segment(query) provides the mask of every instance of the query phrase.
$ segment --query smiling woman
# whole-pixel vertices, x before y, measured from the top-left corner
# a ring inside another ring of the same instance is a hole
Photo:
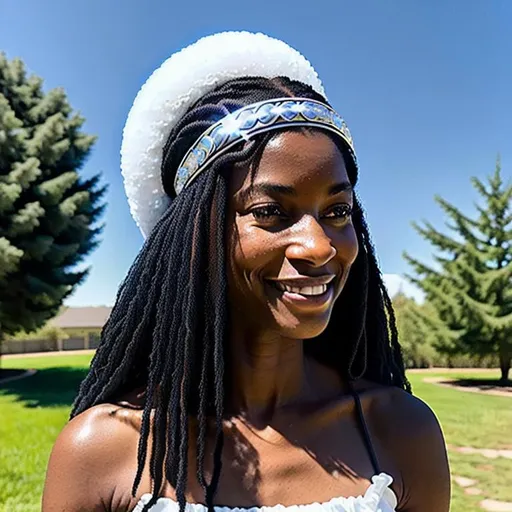
[[[447,512],[449,507],[449,474],[443,439],[435,417],[423,403],[412,396],[404,372],[391,303],[382,280],[359,201],[354,192],[359,174],[352,138],[343,118],[329,106],[322,86],[310,63],[284,43],[260,34],[226,33],[208,37],[172,56],[149,79],[135,100],[124,131],[122,161],[126,190],[134,218],[148,238],[122,286],[88,374],[75,402],[72,418],[56,442],[49,465],[43,501],[43,512],[91,510],[136,511],[213,510],[217,507],[271,511],[298,505],[303,509],[349,512]]]
[[[334,138],[320,131],[301,128],[297,131],[275,132],[264,141],[264,149],[257,163],[237,170],[230,181],[228,233],[232,234],[229,245],[232,256],[228,270],[229,288],[237,313],[234,319],[244,319],[233,324],[238,339],[246,340],[275,333],[291,338],[310,339],[320,335],[327,327],[335,301],[339,297],[358,252],[358,241],[352,221],[353,194],[343,157]]]

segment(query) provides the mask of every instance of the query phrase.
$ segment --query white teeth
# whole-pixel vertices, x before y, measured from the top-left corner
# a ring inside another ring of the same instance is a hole
[[[294,287],[286,285],[280,283],[276,283],[277,287],[282,291],[286,291],[307,296],[314,296],[324,294],[327,290],[327,285],[310,286],[300,287]]]

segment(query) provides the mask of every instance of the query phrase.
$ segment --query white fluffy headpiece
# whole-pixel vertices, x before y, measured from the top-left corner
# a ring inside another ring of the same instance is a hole
[[[298,52],[283,42],[260,33],[238,32],[225,32],[203,38],[168,58],[148,79],[137,95],[124,127],[121,151],[121,167],[126,192],[131,212],[144,237],[147,237],[172,200],[164,192],[161,179],[162,150],[173,127],[186,112],[190,106],[208,92],[232,79],[247,76],[259,76],[270,78],[285,76],[309,85],[325,97],[325,93],[319,77],[309,62]]]

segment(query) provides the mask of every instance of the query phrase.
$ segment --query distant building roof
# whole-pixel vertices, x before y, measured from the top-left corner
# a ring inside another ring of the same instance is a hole
[[[111,313],[112,307],[69,307],[49,322],[50,325],[64,329],[83,328],[102,328]]]

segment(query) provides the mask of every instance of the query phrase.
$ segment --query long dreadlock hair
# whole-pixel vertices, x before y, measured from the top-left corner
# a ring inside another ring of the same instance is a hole
[[[168,209],[152,231],[120,287],[112,312],[102,331],[101,340],[87,376],[81,386],[70,417],[75,416],[97,404],[112,402],[124,391],[141,385],[146,389],[138,450],[138,468],[131,491],[135,497],[148,457],[148,439],[151,431],[152,439],[149,468],[153,486],[153,497],[143,510],[148,510],[156,501],[165,479],[173,485],[182,512],[185,507],[188,467],[189,429],[191,415],[197,420],[197,478],[204,490],[206,504],[211,511],[220,475],[223,438],[224,396],[229,373],[225,356],[228,320],[227,278],[225,242],[229,171],[235,164],[253,162],[270,138],[269,134],[257,137],[223,155],[176,198],[173,186],[174,175],[184,154],[206,129],[227,114],[249,104],[278,97],[296,96],[328,102],[308,85],[282,77],[273,79],[250,77],[230,81],[203,96],[174,127],[163,150],[162,180],[165,191],[173,199]],[[328,327],[319,337],[305,342],[305,353],[336,369],[348,381],[363,377],[379,383],[410,390],[405,374],[391,301],[383,282],[360,204],[356,197],[353,218],[360,249],[342,294],[335,304]],[[206,441],[210,418],[215,419],[214,436],[213,471],[209,483],[205,474]],[[357,169],[341,143],[332,137],[344,155],[352,185],[357,181]]]

